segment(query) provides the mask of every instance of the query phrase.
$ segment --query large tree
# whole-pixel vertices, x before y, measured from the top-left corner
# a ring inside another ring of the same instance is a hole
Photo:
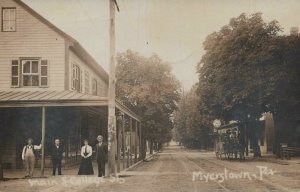
[[[156,143],[161,144],[170,141],[172,136],[171,131],[173,124],[171,116],[176,107],[180,94],[180,84],[171,72],[171,68],[170,65],[164,62],[155,54],[148,58],[142,56],[135,52],[129,50],[125,52],[118,54],[117,59],[118,63],[116,68],[117,86],[116,92],[117,98],[121,100],[128,106],[142,117],[142,125],[146,132],[146,138],[150,143]]]
[[[199,95],[204,104],[203,109],[209,114],[217,118],[221,118],[225,123],[231,120],[236,120],[242,122],[253,122],[258,121],[262,113],[266,111],[266,105],[264,96],[270,94],[266,88],[268,84],[266,77],[265,79],[266,71],[275,61],[274,54],[279,47],[274,46],[274,38],[277,37],[281,29],[276,21],[272,21],[268,23],[264,22],[259,12],[248,17],[244,14],[230,20],[229,24],[222,27],[220,31],[215,32],[208,36],[204,43],[204,48],[206,52],[198,65],[199,81]],[[257,138],[253,133],[252,142],[255,155],[260,155],[259,147],[257,145]],[[251,127],[254,133],[256,128],[255,124],[250,124]]]

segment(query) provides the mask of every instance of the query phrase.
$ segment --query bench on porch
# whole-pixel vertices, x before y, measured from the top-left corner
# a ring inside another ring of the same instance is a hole
[[[289,147],[286,143],[282,143],[281,145],[280,143],[281,151],[281,158],[282,160],[285,156],[286,159],[291,159],[291,156],[299,155],[300,153],[300,148],[296,147]]]

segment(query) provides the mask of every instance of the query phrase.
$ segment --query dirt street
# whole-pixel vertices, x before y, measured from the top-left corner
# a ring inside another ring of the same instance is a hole
[[[60,177],[50,177],[46,179],[36,179],[30,182],[24,179],[20,180],[13,180],[0,183],[0,191],[47,191],[51,192],[58,191],[103,191],[107,192],[111,191],[134,192],[162,192],[209,191],[283,191],[300,191],[300,162],[287,165],[253,159],[244,161],[236,161],[220,160],[216,158],[212,152],[201,152],[174,147],[170,147],[157,154],[148,162],[142,162],[129,171],[122,172],[119,179],[107,178],[100,180],[94,176],[82,177],[70,175],[64,175]]]

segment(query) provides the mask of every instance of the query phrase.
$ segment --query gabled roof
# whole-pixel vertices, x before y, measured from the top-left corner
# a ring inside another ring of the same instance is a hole
[[[38,13],[26,4],[20,0],[12,0],[15,2],[26,10],[32,15],[40,21],[56,32],[72,45],[70,45],[71,50],[75,52],[80,58],[86,62],[102,77],[104,81],[108,83],[109,77],[107,73],[83,47],[79,42],[69,35],[64,32],[60,29],[54,25]]]

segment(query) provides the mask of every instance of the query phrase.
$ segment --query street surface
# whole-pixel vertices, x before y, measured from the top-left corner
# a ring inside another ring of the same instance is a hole
[[[167,147],[162,152],[155,155],[147,162],[143,162],[128,171],[122,172],[119,179],[107,178],[100,180],[95,176],[76,176],[76,169],[73,176],[70,172],[66,175],[53,177],[52,176],[45,179],[32,179],[32,182],[25,179],[12,180],[0,183],[0,192],[13,191],[37,191],[52,192],[59,191],[63,192],[72,191],[94,191],[111,192],[115,191],[130,192],[160,192],[217,191],[293,191],[300,191],[300,159],[292,160],[287,164],[283,164],[265,161],[258,159],[249,159],[245,161],[227,160],[220,160],[216,158],[213,152],[202,152],[175,147]]]

